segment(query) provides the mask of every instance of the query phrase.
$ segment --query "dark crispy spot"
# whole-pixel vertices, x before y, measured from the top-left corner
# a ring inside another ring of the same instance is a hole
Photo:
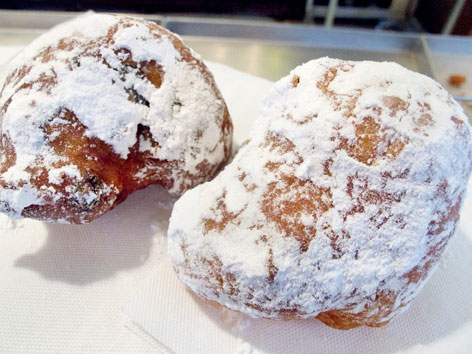
[[[272,249],[269,249],[269,257],[267,263],[268,272],[269,274],[267,279],[270,285],[271,284],[272,284],[278,272],[278,268],[274,265],[273,258],[273,253]]]
[[[129,87],[131,88],[125,88],[125,90],[128,94],[129,95],[128,99],[133,102],[144,105],[148,107],[150,106],[150,104],[148,100],[138,93],[136,89],[133,87]]]

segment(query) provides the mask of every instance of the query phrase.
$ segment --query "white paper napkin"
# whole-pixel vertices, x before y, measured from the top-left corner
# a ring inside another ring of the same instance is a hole
[[[10,46],[0,46],[0,65],[2,65],[6,63],[12,59],[18,52],[24,48],[24,46],[20,45],[14,45]]]
[[[341,331],[330,328],[315,319],[283,322],[263,319],[252,319],[246,316],[206,302],[195,296],[181,284],[165,256],[150,281],[122,310],[130,317],[132,331],[142,331],[153,337],[161,344],[155,344],[161,351],[181,353],[374,353],[472,353],[472,179],[468,186],[471,191],[463,209],[461,221],[456,234],[437,271],[407,312],[395,318],[383,328],[360,328],[348,331]],[[233,115],[237,129],[237,139],[244,140],[253,118],[257,115],[258,107],[252,102],[246,105],[240,102],[253,98],[255,94],[267,90],[266,83],[254,77],[231,70],[221,65],[209,64],[233,114],[235,109],[245,109],[242,115]],[[168,223],[161,225],[164,239]],[[240,83],[249,89],[241,90]]]
[[[162,188],[152,186],[131,196],[114,210],[89,225],[53,225],[31,220],[12,221],[0,213],[0,353],[156,353],[154,345],[143,341],[125,328],[121,308],[149,278],[156,271],[165,254],[163,232],[157,232],[162,219],[166,222],[173,200]]]

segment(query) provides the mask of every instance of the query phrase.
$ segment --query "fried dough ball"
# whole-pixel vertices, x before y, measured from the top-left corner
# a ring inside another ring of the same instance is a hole
[[[276,83],[264,101],[260,116],[254,123],[249,142],[238,153],[234,160],[215,179],[184,194],[175,204],[168,232],[170,257],[181,281],[201,297],[255,317],[286,319],[316,317],[329,326],[340,329],[348,329],[360,326],[381,326],[406,309],[436,268],[438,261],[454,231],[472,166],[472,143],[469,123],[461,108],[441,86],[430,78],[410,71],[394,63],[357,62],[323,58],[304,64]]]
[[[87,223],[104,214],[126,198],[130,194],[151,184],[159,184],[175,195],[179,195],[188,189],[213,177],[231,154],[232,125],[227,108],[210,72],[196,53],[184,45],[179,37],[153,23],[138,18],[89,13],[54,28],[30,44],[11,64],[9,73],[0,95],[0,211],[14,217],[28,217],[54,222]]]

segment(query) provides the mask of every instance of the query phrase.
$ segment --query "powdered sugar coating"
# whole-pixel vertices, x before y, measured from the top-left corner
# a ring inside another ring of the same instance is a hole
[[[55,185],[61,185],[65,176],[74,186],[89,178],[88,170],[75,161],[69,161],[66,153],[59,153],[62,129],[74,127],[81,130],[84,144],[102,146],[110,159],[119,164],[138,158],[138,167],[120,166],[134,175],[135,190],[151,183],[162,183],[172,194],[178,194],[212,176],[230,153],[232,128],[226,106],[210,74],[198,55],[185,46],[177,36],[152,23],[137,18],[89,13],[54,28],[33,42],[10,63],[8,77],[0,95],[2,144],[0,179],[0,207],[12,216],[21,216],[27,206],[47,204],[62,198],[67,192],[58,191]],[[121,181],[114,178],[105,179],[101,188],[116,193],[106,203],[113,205],[115,201],[124,199],[132,190],[131,186],[124,194]],[[32,182],[39,169],[46,170],[48,185],[37,186]],[[98,157],[91,154],[82,159],[94,160]]]
[[[472,141],[468,121],[461,108],[443,88],[430,78],[410,71],[394,63],[355,62],[324,58],[305,63],[276,83],[264,101],[260,116],[254,124],[249,141],[217,178],[186,193],[175,205],[169,227],[169,253],[180,279],[199,295],[255,317],[285,318],[317,316],[328,325],[339,328],[350,328],[362,325],[380,326],[406,308],[433,272],[442,253],[454,231],[472,165]]]

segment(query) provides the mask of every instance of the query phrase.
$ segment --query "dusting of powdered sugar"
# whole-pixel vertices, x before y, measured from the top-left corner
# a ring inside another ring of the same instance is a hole
[[[49,172],[49,182],[52,184],[60,185],[63,181],[66,176],[70,178],[75,178],[79,179],[82,177],[80,173],[80,172],[75,165],[70,164],[70,165],[63,166],[59,168],[54,169]]]
[[[0,214],[0,232],[5,232],[16,229],[21,228],[24,226],[22,220],[13,219],[4,214]]]
[[[65,176],[83,179],[76,166],[68,164],[56,155],[49,143],[59,136],[56,132],[47,137],[44,131],[45,124],[53,126],[69,123],[61,117],[52,118],[66,111],[72,112],[84,127],[86,136],[97,138],[109,145],[116,154],[125,160],[136,141],[138,126],[148,127],[153,139],[159,144],[158,148],[147,141],[140,145],[140,152],[149,151],[153,158],[168,161],[177,161],[184,173],[174,174],[173,192],[178,193],[188,175],[197,174],[203,162],[213,166],[220,163],[225,157],[221,123],[225,105],[212,83],[198,67],[197,58],[183,58],[182,49],[175,46],[177,38],[164,29],[152,32],[148,23],[143,20],[119,16],[88,13],[58,26],[38,38],[14,58],[7,70],[10,74],[0,96],[1,133],[15,149],[16,161],[0,177],[7,188],[0,188],[0,200],[7,205],[2,207],[12,216],[19,217],[22,210],[29,205],[44,203],[44,194],[29,183],[32,177],[30,168],[39,161],[49,173],[49,183],[59,185]],[[129,59],[139,64],[157,62],[163,74],[162,83],[159,88],[145,77],[129,71],[121,62]],[[136,173],[136,177],[144,174],[144,170]],[[130,99],[130,93],[136,97],[134,101]]]
[[[238,342],[236,350],[235,349],[235,354],[255,354],[254,349],[251,345],[251,344],[245,341],[240,338],[238,338]]]
[[[470,174],[472,154],[470,127],[462,109],[441,86],[428,77],[410,71],[394,63],[354,62],[322,58],[298,67],[274,85],[263,103],[260,116],[253,125],[249,143],[242,147],[231,164],[215,179],[188,192],[176,203],[170,220],[168,250],[180,279],[199,295],[255,317],[279,317],[279,310],[290,311],[301,317],[310,317],[326,311],[340,309],[354,314],[373,309],[369,315],[379,316],[374,323],[385,322],[408,306],[437,266],[437,261],[455,227],[455,220],[448,220],[449,213],[460,208]],[[380,314],[376,302],[377,296],[389,296],[388,311]],[[374,150],[363,147],[362,142],[374,145]]]

